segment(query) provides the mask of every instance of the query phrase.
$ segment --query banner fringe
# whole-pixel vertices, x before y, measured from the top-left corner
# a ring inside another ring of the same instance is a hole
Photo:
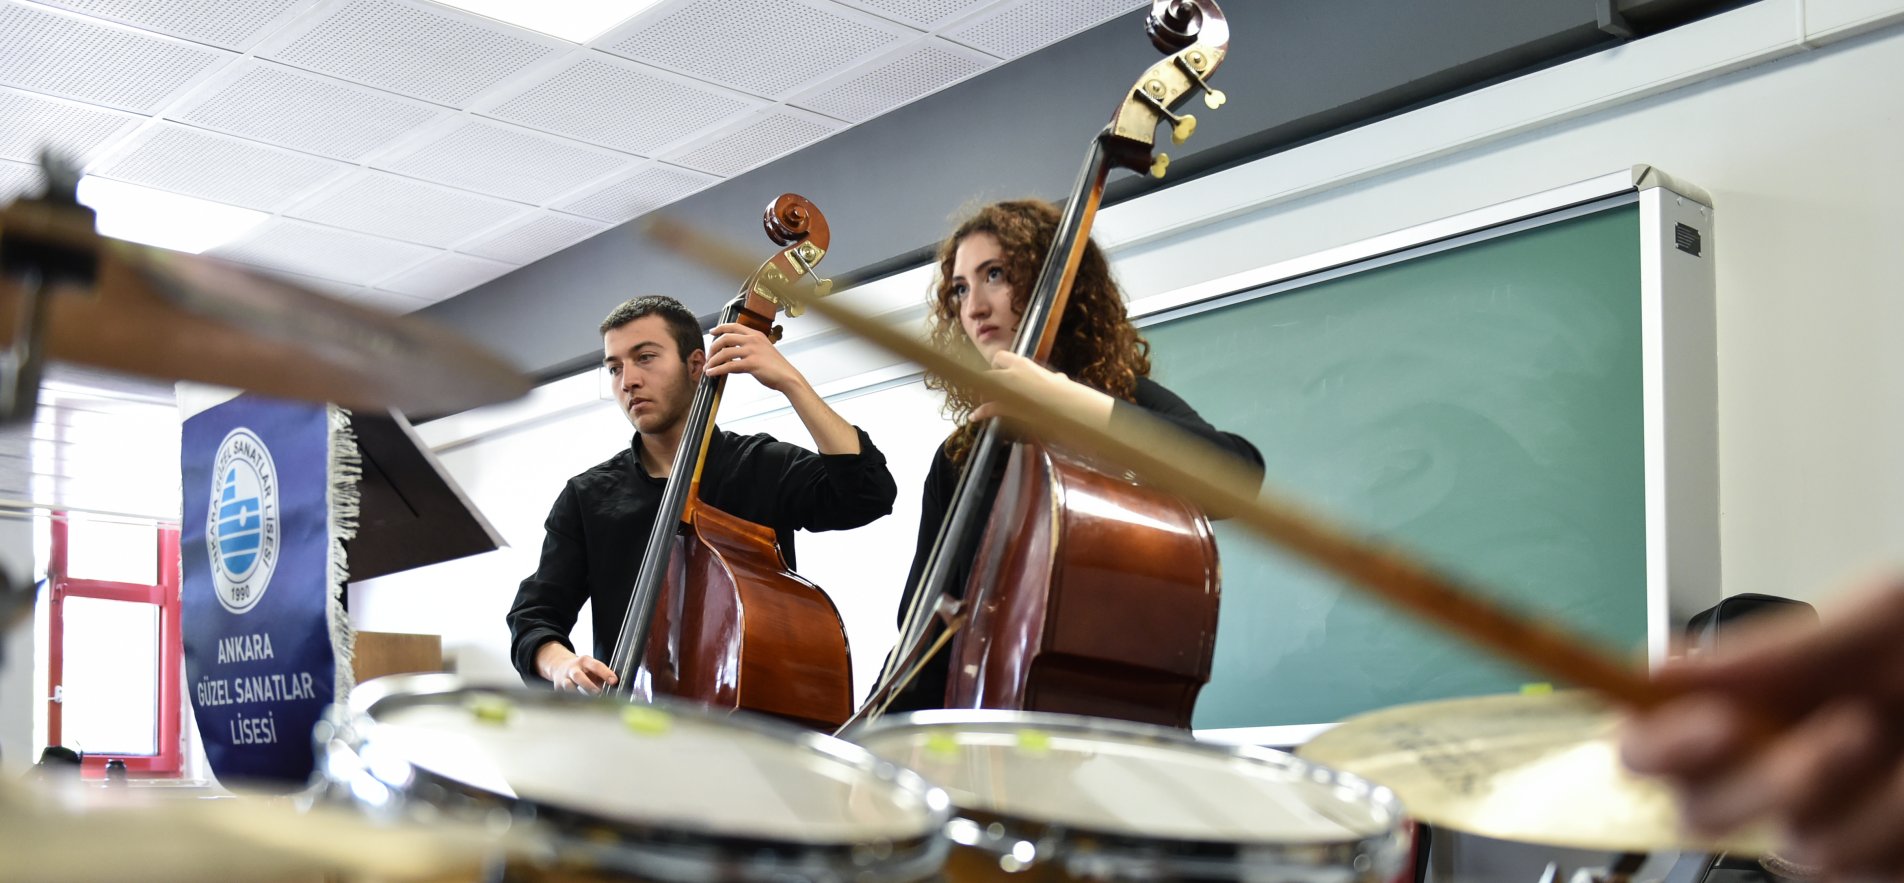
[[[349,574],[346,542],[356,536],[360,512],[361,453],[350,423],[348,409],[333,405],[327,408],[329,422],[327,510],[329,514],[329,541],[327,618],[335,660],[334,703],[344,706],[354,683],[354,635],[344,603]]]

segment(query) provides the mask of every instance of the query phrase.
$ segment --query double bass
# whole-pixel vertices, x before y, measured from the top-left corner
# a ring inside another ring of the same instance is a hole
[[[639,700],[667,694],[717,707],[761,712],[815,727],[835,727],[853,711],[850,657],[843,621],[831,600],[819,587],[788,570],[773,529],[726,513],[700,499],[700,482],[726,377],[702,376],[691,404],[610,665],[617,675],[616,693]],[[721,322],[742,324],[778,340],[779,330],[773,323],[784,291],[804,283],[823,295],[831,285],[813,271],[830,246],[830,227],[816,206],[797,194],[784,194],[769,205],[762,220],[769,238],[783,248],[761,266],[722,311]]]
[[[855,723],[878,716],[934,653],[952,653],[945,707],[1047,711],[1117,718],[1186,728],[1213,659],[1220,586],[1215,539],[1206,515],[1182,500],[1147,488],[1123,470],[1110,470],[1064,449],[1005,438],[992,420],[970,451],[893,653]],[[1227,100],[1206,82],[1228,53],[1228,25],[1212,0],[1154,0],[1145,31],[1166,58],[1150,67],[1132,86],[1109,124],[1094,139],[1020,322],[1014,353],[1047,363],[1112,166],[1164,175],[1169,156],[1153,152],[1156,129],[1168,120],[1176,144],[1193,135],[1197,119],[1174,111],[1200,90],[1210,110]],[[974,562],[962,603],[947,604],[947,587],[961,559]],[[1002,457],[1005,472],[988,511],[986,488]],[[973,554],[972,536],[982,518],[988,519]]]

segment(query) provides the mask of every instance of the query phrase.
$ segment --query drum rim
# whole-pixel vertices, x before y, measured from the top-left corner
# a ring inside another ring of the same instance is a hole
[[[700,868],[712,879],[778,879],[791,870],[826,868],[851,871],[848,876],[862,880],[918,880],[939,870],[948,846],[941,835],[953,812],[949,794],[916,773],[851,742],[756,715],[726,713],[663,697],[644,704],[676,716],[768,735],[852,767],[882,783],[913,794],[925,809],[926,818],[919,832],[878,840],[863,838],[808,841],[784,840],[658,819],[622,819],[576,806],[492,792],[404,761],[413,782],[390,782],[365,763],[346,762],[357,774],[372,777],[393,795],[404,796],[422,783],[459,799],[461,809],[507,813],[511,822],[543,822],[551,839],[611,867],[666,879],[691,879]],[[345,713],[334,707],[315,739],[325,778],[349,795],[353,789],[329,768],[336,754],[359,758],[379,727],[393,725],[377,721],[374,710],[385,701],[413,702],[454,695],[492,695],[542,706],[589,708],[621,705],[612,699],[468,681],[451,673],[391,675],[354,687]],[[884,855],[864,860],[869,842],[886,848]],[[430,812],[443,808],[423,800],[416,805]],[[735,856],[745,857],[746,869],[735,868]],[[628,849],[603,845],[604,837]]]
[[[947,831],[952,832],[968,812],[982,813],[1053,832],[1044,836],[1066,837],[1074,834],[1094,842],[1093,859],[1158,863],[1176,869],[1192,864],[1207,877],[1210,863],[1233,863],[1243,867],[1284,862],[1297,855],[1328,854],[1344,860],[1355,855],[1374,855],[1384,875],[1399,867],[1406,840],[1406,812],[1393,790],[1362,777],[1310,761],[1288,752],[1258,746],[1212,743],[1195,739],[1188,731],[1151,724],[1062,713],[986,709],[936,709],[888,715],[854,726],[842,735],[850,740],[897,732],[955,728],[960,725],[992,726],[1013,725],[1072,735],[1108,735],[1143,744],[1162,744],[1207,755],[1263,763],[1312,776],[1321,775],[1320,784],[1347,787],[1386,818],[1383,830],[1350,839],[1312,842],[1292,841],[1230,841],[1134,834],[1129,831],[1072,825],[984,807],[962,807],[954,800],[956,818]],[[968,838],[952,834],[952,840],[969,845]]]

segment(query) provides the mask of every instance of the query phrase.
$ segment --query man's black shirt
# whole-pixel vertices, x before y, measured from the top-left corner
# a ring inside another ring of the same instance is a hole
[[[553,639],[573,649],[569,636],[584,601],[593,601],[594,657],[610,659],[667,480],[647,475],[640,465],[638,434],[630,446],[614,457],[570,479],[559,494],[545,523],[545,537],[537,572],[523,581],[508,616],[514,665],[528,682],[542,682],[533,660],[538,647]],[[858,431],[860,453],[825,456],[760,435],[739,435],[716,429],[711,440],[700,488],[700,500],[731,515],[773,528],[789,568],[795,566],[794,531],[847,529],[862,526],[890,512],[897,490],[883,457],[863,430]]]

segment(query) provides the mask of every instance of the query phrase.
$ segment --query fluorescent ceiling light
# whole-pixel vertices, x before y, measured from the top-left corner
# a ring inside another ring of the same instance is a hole
[[[652,6],[660,0],[438,0],[441,4],[577,43],[585,43]]]
[[[78,200],[97,211],[97,230],[104,235],[139,243],[195,254],[234,240],[269,218],[269,214],[127,183],[87,175],[78,184]]]

